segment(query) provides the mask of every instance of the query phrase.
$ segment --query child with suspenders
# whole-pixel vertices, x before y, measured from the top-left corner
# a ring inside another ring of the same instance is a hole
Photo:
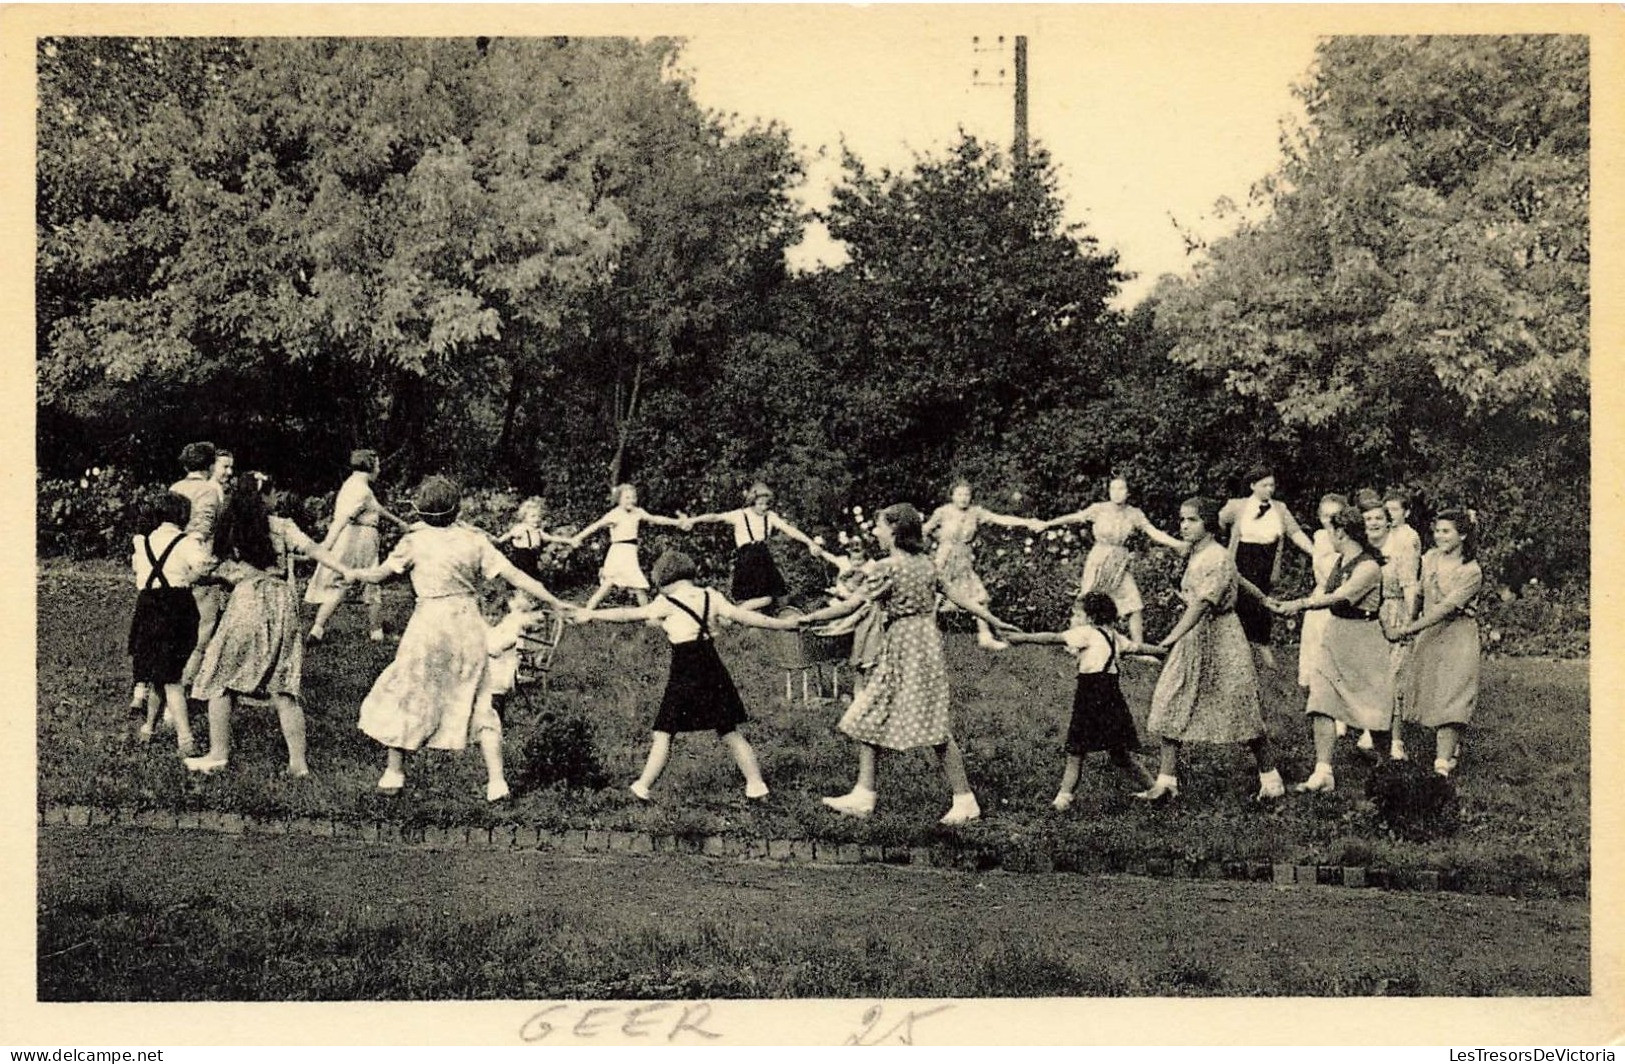
[[[193,581],[210,567],[211,559],[200,541],[182,531],[189,518],[191,501],[172,491],[156,502],[151,531],[134,537],[132,562],[138,593],[127,642],[135,681],[149,689],[145,702],[146,717],[137,734],[143,743],[152,739],[161,706],[166,704],[174,721],[181,756],[196,753],[181,678],[196,643],[199,615],[192,588]]]
[[[1084,755],[1094,751],[1107,751],[1112,763],[1144,789],[1153,786],[1153,778],[1131,753],[1139,747],[1137,732],[1120,687],[1118,665],[1122,653],[1164,655],[1164,649],[1131,641],[1109,627],[1118,617],[1115,601],[1103,592],[1089,592],[1075,600],[1070,629],[1054,633],[1005,633],[1004,638],[1011,643],[1059,643],[1078,659],[1078,673],[1071,717],[1065,741],[1066,764],[1058,792],[1051,805],[1060,812],[1071,807]]]
[[[752,747],[737,728],[749,719],[738,693],[714,646],[710,619],[718,617],[761,628],[792,630],[797,626],[794,618],[775,619],[734,605],[724,595],[693,583],[696,570],[693,561],[683,552],[667,551],[656,561],[651,576],[659,595],[645,606],[610,609],[581,609],[572,614],[572,621],[653,622],[664,629],[673,649],[669,680],[652,731],[651,748],[641,776],[629,787],[638,800],[649,801],[651,789],[666,767],[673,735],[682,732],[714,730],[729,750],[746,781],[746,796],[754,801],[768,796]]]

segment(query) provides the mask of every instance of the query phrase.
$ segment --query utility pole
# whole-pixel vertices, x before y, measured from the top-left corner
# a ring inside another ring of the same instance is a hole
[[[1023,169],[1027,163],[1029,135],[1028,128],[1028,82],[1027,37],[1019,34],[1015,39],[1014,135],[1013,156],[1018,170]]]
[[[1028,40],[1024,34],[1013,37],[1014,57],[1014,115],[1012,149],[1012,157],[1018,171],[1025,167],[1029,154],[1028,91]],[[972,72],[973,85],[980,86],[1006,87],[1006,69],[1001,64],[996,71],[985,72],[979,67]],[[1000,35],[987,43],[979,36],[973,36],[973,53],[999,53],[1002,57],[1006,36]]]

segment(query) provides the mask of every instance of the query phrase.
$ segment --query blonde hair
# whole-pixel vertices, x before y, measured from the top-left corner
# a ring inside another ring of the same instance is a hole
[[[621,483],[615,485],[610,492],[610,503],[617,505],[620,503],[623,492],[630,490],[636,493],[636,486],[630,483]]]
[[[530,513],[535,513],[539,523],[545,510],[543,500],[539,497],[532,496],[521,502],[517,508],[517,517],[522,520]]]
[[[772,499],[773,491],[765,481],[757,480],[743,493],[744,501],[748,504],[753,503],[758,496],[765,495]]]

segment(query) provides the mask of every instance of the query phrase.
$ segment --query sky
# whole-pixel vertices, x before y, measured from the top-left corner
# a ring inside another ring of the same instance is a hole
[[[1221,196],[1244,204],[1250,185],[1276,168],[1282,118],[1302,116],[1291,89],[1310,70],[1317,35],[1306,27],[1265,26],[1267,11],[1216,19],[1142,9],[1131,18],[1076,8],[1001,11],[982,8],[930,19],[854,9],[847,18],[821,17],[763,34],[733,23],[690,34],[681,59],[702,105],[749,120],[776,120],[785,125],[810,164],[802,200],[821,207],[839,176],[839,146],[843,139],[870,167],[908,168],[916,153],[937,153],[964,130],[1008,146],[1013,128],[1013,35],[1028,36],[1030,130],[1056,160],[1069,220],[1080,222],[1137,277],[1125,286],[1119,304],[1128,307],[1146,294],[1161,274],[1186,272],[1192,262],[1173,220],[1211,239],[1236,223],[1214,218],[1213,206]],[[819,227],[789,257],[796,266],[841,260],[839,249]]]

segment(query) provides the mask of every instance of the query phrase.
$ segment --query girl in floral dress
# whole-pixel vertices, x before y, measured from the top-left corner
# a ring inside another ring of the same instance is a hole
[[[224,769],[229,762],[232,714],[237,695],[267,695],[276,709],[288,752],[288,774],[299,778],[309,774],[304,715],[299,702],[303,656],[298,601],[294,591],[293,558],[300,554],[343,573],[342,560],[310,539],[293,521],[270,513],[277,495],[270,476],[252,472],[243,477],[243,488],[233,495],[217,528],[216,552],[221,560],[214,575],[233,586],[226,606],[207,646],[193,684],[192,698],[208,702],[209,750],[204,756],[185,759],[187,769],[204,774]]]
[[[949,704],[949,685],[936,613],[938,591],[993,629],[1011,629],[978,602],[959,598],[959,588],[942,577],[924,551],[921,515],[909,504],[896,504],[879,513],[874,534],[889,556],[877,562],[858,598],[834,604],[799,618],[802,625],[818,625],[856,611],[866,602],[874,602],[884,614],[884,644],[871,680],[855,697],[838,728],[859,743],[858,778],[850,794],[824,799],[824,804],[845,815],[864,818],[873,811],[876,798],[876,764],[880,750],[906,750],[929,745],[940,760],[953,793],[953,804],[941,822],[952,825],[980,817],[980,809],[965,773],[962,753],[953,738]]]
[[[1169,799],[1178,795],[1177,763],[1181,747],[1188,742],[1244,743],[1253,754],[1260,780],[1259,800],[1282,797],[1285,787],[1270,755],[1261,710],[1257,677],[1247,637],[1237,616],[1238,574],[1227,549],[1214,540],[1219,508],[1213,501],[1198,497],[1185,500],[1180,510],[1180,536],[1190,547],[1180,593],[1187,608],[1160,645],[1170,650],[1154,691],[1146,729],[1162,739],[1159,773],[1152,788],[1136,796],[1149,800]]]
[[[1478,693],[1480,665],[1480,641],[1474,606],[1484,578],[1476,556],[1476,528],[1470,512],[1454,509],[1440,511],[1433,525],[1435,547],[1423,556],[1421,568],[1422,612],[1414,621],[1389,628],[1386,634],[1393,641],[1416,637],[1400,677],[1404,720],[1436,729],[1435,772],[1448,776],[1457,766],[1462,732],[1471,723]]]
[[[995,513],[972,502],[972,489],[968,482],[960,481],[952,489],[950,502],[937,508],[923,526],[924,536],[936,535],[938,542],[935,563],[945,586],[953,589],[958,602],[972,602],[985,607],[991,598],[975,570],[972,545],[979,527],[983,523],[1007,527],[1018,527],[1036,531],[1044,527],[1039,521]],[[1008,645],[995,638],[984,620],[978,619],[978,643],[987,649],[1003,649]]]
[[[1132,555],[1126,545],[1135,533],[1142,533],[1154,542],[1182,553],[1187,545],[1155,527],[1139,508],[1128,505],[1129,488],[1125,477],[1112,478],[1108,486],[1108,501],[1095,503],[1082,510],[1041,523],[1040,528],[1047,529],[1073,524],[1090,524],[1094,541],[1087,555],[1080,583],[1080,594],[1098,591],[1111,596],[1119,616],[1126,619],[1132,641],[1143,642],[1143,601],[1131,568]]]
[[[610,492],[614,508],[571,538],[568,543],[573,550],[600,530],[609,529],[610,544],[600,571],[600,584],[585,604],[587,609],[595,608],[614,588],[631,590],[641,606],[649,602],[649,582],[641,568],[638,555],[639,529],[642,523],[680,528],[683,523],[679,519],[650,514],[638,506],[637,488],[630,484],[619,484]]]
[[[352,579],[374,584],[409,573],[417,601],[393,662],[383,671],[361,705],[359,729],[387,748],[385,769],[377,788],[394,792],[405,785],[405,754],[426,745],[436,749],[462,750],[471,738],[478,743],[487,766],[487,800],[498,801],[509,794],[502,763],[501,724],[491,702],[487,630],[478,605],[483,580],[500,579],[558,609],[568,607],[537,580],[519,571],[480,530],[455,523],[461,500],[458,486],[446,477],[430,476],[421,485],[415,502],[419,521],[412,525],[386,560],[376,567],[352,572]]]

